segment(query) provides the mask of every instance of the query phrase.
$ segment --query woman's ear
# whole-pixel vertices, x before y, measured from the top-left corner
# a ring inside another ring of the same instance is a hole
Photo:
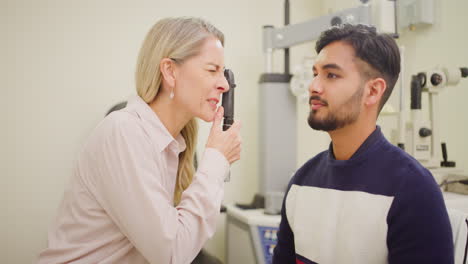
[[[368,91],[367,95],[365,99],[365,105],[368,106],[372,106],[376,104],[378,105],[387,87],[386,85],[386,81],[382,78],[374,78],[376,79],[369,80],[367,83],[368,87]]]
[[[175,65],[174,61],[168,58],[163,58],[165,59],[162,59],[159,66],[160,66],[160,70],[163,78],[162,77],[162,82],[172,88],[175,87]]]

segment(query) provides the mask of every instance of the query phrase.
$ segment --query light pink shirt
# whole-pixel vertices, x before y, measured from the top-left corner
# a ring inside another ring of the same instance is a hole
[[[48,234],[48,247],[40,254],[38,263],[129,263],[133,264],[146,263],[191,263],[208,238],[214,234],[223,194],[224,178],[229,168],[229,164],[224,156],[217,150],[208,148],[200,160],[199,167],[190,186],[184,191],[179,205],[175,208],[173,200],[179,153],[185,149],[185,141],[180,135],[175,141],[154,112],[140,97],[136,96],[129,101],[125,109],[112,113],[101,122],[90,137],[79,156],[77,165],[69,187],[66,191],[57,216]]]

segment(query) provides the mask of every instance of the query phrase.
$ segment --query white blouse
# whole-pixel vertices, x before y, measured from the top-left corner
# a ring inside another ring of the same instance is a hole
[[[38,263],[191,263],[204,244],[214,233],[224,192],[224,178],[229,169],[229,163],[219,151],[208,147],[200,160],[199,167],[190,185],[183,193],[180,204],[175,208],[173,199],[178,165],[178,156],[186,147],[183,137],[173,138],[154,112],[139,96],[129,100],[126,108],[112,113],[99,124],[88,140],[80,154],[69,188],[66,190],[56,218],[48,234],[48,247],[40,254]]]

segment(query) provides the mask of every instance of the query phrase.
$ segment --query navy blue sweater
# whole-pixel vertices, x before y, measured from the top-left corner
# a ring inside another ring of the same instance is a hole
[[[291,180],[283,203],[282,214],[277,245],[274,251],[273,264],[291,263],[394,263],[405,264],[426,263],[453,263],[453,244],[450,223],[441,192],[430,172],[411,156],[388,142],[378,126],[349,160],[335,160],[331,143],[329,149],[319,154],[302,166]]]

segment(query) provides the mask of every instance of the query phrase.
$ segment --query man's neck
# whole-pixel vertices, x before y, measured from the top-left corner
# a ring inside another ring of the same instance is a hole
[[[357,122],[339,129],[332,131],[328,131],[332,141],[333,152],[336,160],[346,160],[350,159],[353,155],[376,128],[376,122],[361,122],[357,121]]]

